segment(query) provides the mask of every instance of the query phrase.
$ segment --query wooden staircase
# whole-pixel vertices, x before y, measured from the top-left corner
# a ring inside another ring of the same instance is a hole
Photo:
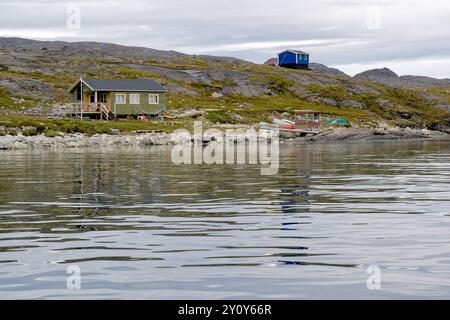
[[[106,104],[101,103],[100,106],[100,118],[107,121],[109,120],[109,114],[110,114]]]

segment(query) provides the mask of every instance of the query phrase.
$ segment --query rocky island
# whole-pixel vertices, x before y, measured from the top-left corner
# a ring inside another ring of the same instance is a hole
[[[311,109],[320,111],[325,119],[346,119],[350,124],[346,127],[325,127],[319,135],[300,137],[292,133],[282,133],[283,140],[299,140],[304,142],[447,138],[450,126],[450,80],[411,76],[399,76],[389,69],[370,70],[351,77],[339,70],[311,62],[309,70],[294,70],[256,64],[234,58],[190,55],[176,52],[103,43],[83,42],[74,43],[58,41],[46,42],[15,38],[0,38],[0,149],[47,148],[99,146],[172,144],[178,141],[171,133],[180,128],[191,129],[194,121],[202,121],[207,127],[236,126],[257,128],[260,122],[271,123],[275,115],[291,119],[297,109]],[[168,89],[166,113],[171,116],[172,121],[140,121],[136,119],[124,119],[109,121],[70,119],[62,118],[59,109],[69,102],[68,90],[81,75],[122,79],[155,79]]]

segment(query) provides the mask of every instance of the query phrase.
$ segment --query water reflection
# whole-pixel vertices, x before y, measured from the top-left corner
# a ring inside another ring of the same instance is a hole
[[[450,144],[446,142],[401,142],[341,145],[286,145],[281,148],[280,173],[274,176],[261,176],[259,165],[210,166],[206,165],[172,165],[169,147],[143,149],[48,152],[5,152],[1,154],[0,187],[0,294],[5,297],[29,298],[74,297],[64,287],[67,265],[78,264],[84,273],[83,297],[124,298],[211,298],[406,297],[448,296],[447,264],[450,258],[447,236],[450,225],[448,219],[450,164]],[[381,294],[369,292],[366,287],[366,266],[378,264],[388,279]]]

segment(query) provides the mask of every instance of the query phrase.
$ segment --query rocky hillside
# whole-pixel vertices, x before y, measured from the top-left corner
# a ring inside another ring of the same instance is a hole
[[[450,106],[450,85],[446,80],[436,82],[434,86],[394,86],[389,81],[413,81],[407,77],[400,77],[386,70],[380,73],[368,72],[352,78],[338,70],[318,64],[312,64],[310,71],[292,70],[255,64],[234,58],[205,56],[193,56],[171,51],[165,51],[103,43],[85,42],[70,43],[61,41],[47,42],[13,38],[0,38],[0,115],[39,114],[50,112],[53,105],[67,102],[68,96],[67,91],[80,76],[102,78],[154,78],[169,89],[168,108],[174,112],[183,109],[199,109],[210,122],[229,123],[253,123],[261,121],[270,121],[273,112],[292,114],[297,109],[320,109],[328,118],[347,118],[354,124],[373,126],[382,124],[412,127],[445,128],[449,122],[449,114],[443,110]]]
[[[333,68],[327,66],[319,63],[310,63],[309,66],[310,69],[318,73],[331,75],[345,77],[349,77],[349,76],[340,70]]]

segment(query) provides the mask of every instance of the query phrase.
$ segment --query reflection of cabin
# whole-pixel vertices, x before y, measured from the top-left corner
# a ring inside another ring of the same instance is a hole
[[[301,129],[320,130],[321,118],[321,113],[320,111],[308,110],[297,110],[296,113],[295,119],[296,129]]]
[[[286,50],[278,54],[278,63],[280,67],[295,69],[301,69],[308,70],[309,64],[309,54],[303,51],[297,50]]]
[[[167,91],[164,87],[154,80],[124,80],[92,79],[80,78],[70,91],[72,99],[71,109],[71,113],[82,118],[86,116],[95,118],[108,119],[112,114],[114,117],[130,115],[156,115],[165,110],[165,94]]]

